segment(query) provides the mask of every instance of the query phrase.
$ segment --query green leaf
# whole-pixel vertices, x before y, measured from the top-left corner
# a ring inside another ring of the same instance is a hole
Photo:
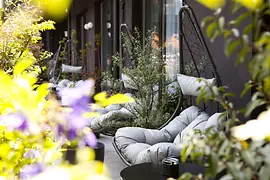
[[[188,158],[189,154],[187,154],[187,148],[189,147],[185,146],[181,151],[180,154],[182,164],[183,162],[184,164],[187,158]]]
[[[263,13],[266,15],[270,15],[270,10],[268,10]]]
[[[259,178],[257,179],[264,180],[269,180],[270,178],[270,174],[269,167],[264,166],[262,167],[261,168],[258,174]]]
[[[234,14],[239,11],[240,8],[242,7],[241,4],[234,1],[233,0],[231,6],[232,14]]]
[[[224,92],[222,93],[226,92],[226,88],[223,86],[219,87],[218,86],[218,91],[220,92]]]
[[[251,153],[252,152],[250,152],[246,150],[242,150],[241,155],[245,163],[251,167],[251,168],[255,168],[256,162],[254,159],[254,158]]]
[[[190,173],[185,173],[181,175],[179,179],[184,180],[189,180],[193,178],[193,175]]]
[[[252,86],[251,86],[250,82],[246,82],[248,83],[245,83],[245,87],[240,96],[242,99],[244,95],[250,90]]]
[[[216,154],[214,153],[216,152],[212,152],[210,155],[208,160],[209,166],[207,169],[206,173],[212,177],[215,177],[217,173],[218,163],[218,158]]]
[[[269,74],[268,76],[264,78],[264,84],[263,88],[264,92],[268,93],[269,96],[270,94],[270,79]]]
[[[213,22],[209,25],[208,26],[206,30],[206,34],[208,38],[212,39],[213,36],[215,31],[217,31],[217,24],[215,21]]]
[[[236,96],[232,93],[226,93],[222,96],[227,97],[233,97]]]
[[[253,29],[254,25],[252,24],[248,24],[250,25],[247,25],[243,31],[243,34],[249,34]]]
[[[232,175],[233,179],[239,179],[240,175],[239,174],[239,170],[233,162],[229,162],[227,165],[229,173]]]
[[[219,27],[222,31],[224,29],[225,21],[225,19],[222,15],[218,20]]]
[[[254,100],[249,103],[248,102],[247,108],[245,113],[245,117],[248,117],[253,111],[253,110],[262,105],[266,103],[261,99],[256,99]]]
[[[227,174],[223,176],[218,180],[233,180],[233,177],[229,174]]]
[[[203,157],[204,154],[201,152],[194,152],[193,154],[192,152],[190,156],[192,161],[197,160],[197,162],[201,163],[200,162],[202,161]]]
[[[225,30],[224,33],[224,38],[227,39],[232,33],[232,31],[230,30]]]
[[[229,144],[228,140],[225,139],[222,143],[218,151],[219,156],[220,155],[224,153],[226,149],[227,151]]]
[[[235,25],[236,27],[240,25],[241,22],[251,15],[252,14],[248,11],[244,13],[239,16],[238,17],[235,21]]]
[[[230,57],[235,50],[240,44],[241,40],[240,42],[240,39],[237,40],[233,42],[231,41],[233,40],[229,39],[225,41],[225,49],[224,51],[226,52],[224,52],[227,57]]]
[[[196,104],[199,105],[199,104],[204,97],[205,99],[205,95],[208,94],[204,91],[202,91],[198,97],[196,99]]]
[[[209,22],[214,20],[214,17],[210,16],[208,16],[204,18],[201,23],[201,27],[204,27],[208,22],[209,24]]]
[[[186,162],[187,159],[190,155],[192,151],[193,147],[193,145],[191,144],[187,145],[183,148],[185,149],[182,149],[180,155],[181,153],[181,161],[182,163]]]

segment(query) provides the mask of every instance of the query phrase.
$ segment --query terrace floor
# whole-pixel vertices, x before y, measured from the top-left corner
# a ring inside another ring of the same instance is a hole
[[[112,140],[113,137],[102,135],[99,136],[101,137],[97,140],[105,145],[105,153],[104,162],[110,173],[110,175],[112,180],[121,180],[120,173],[120,171],[126,167],[127,167],[122,161],[117,154],[114,148],[113,149]]]

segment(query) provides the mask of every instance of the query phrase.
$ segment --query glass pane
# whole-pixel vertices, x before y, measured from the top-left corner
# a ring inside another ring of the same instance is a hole
[[[179,0],[166,0],[166,2],[164,5],[165,16],[164,19],[165,23],[163,24],[165,25],[164,29],[165,49],[165,53],[166,69],[169,76],[172,80],[176,78],[176,75],[179,71],[179,36],[178,38],[179,28],[178,26],[179,18],[178,14],[183,2]]]
[[[146,0],[145,13],[145,20],[146,26],[145,27],[147,33],[148,31],[149,30],[153,30],[155,27],[157,32],[159,35],[160,23],[160,17],[161,11],[160,13],[161,0]]]
[[[102,57],[101,55],[102,68],[103,70],[107,70],[110,67],[111,63],[112,52],[112,48],[111,27],[111,18],[112,14],[111,9],[111,2],[112,1],[108,0],[102,3],[102,26],[101,24],[102,32]]]

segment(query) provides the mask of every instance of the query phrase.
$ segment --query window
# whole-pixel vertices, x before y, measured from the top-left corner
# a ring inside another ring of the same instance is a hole
[[[166,70],[169,75],[170,79],[175,79],[176,77],[177,72],[179,72],[179,36],[178,38],[179,30],[179,18],[178,14],[180,9],[183,3],[179,0],[166,0],[165,4],[164,5],[164,17],[165,23],[163,24],[164,26],[164,35],[163,33],[165,44],[165,48],[164,55],[166,63]]]
[[[112,30],[111,32],[112,26],[112,5],[111,0],[107,0],[103,2],[102,1],[101,8],[101,32],[102,36],[101,55],[101,64],[102,70],[107,70],[111,67],[112,57]]]

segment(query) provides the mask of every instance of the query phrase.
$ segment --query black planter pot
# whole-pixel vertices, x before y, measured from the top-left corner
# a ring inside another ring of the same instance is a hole
[[[96,146],[96,147],[93,148],[95,152],[95,160],[99,161],[104,162],[105,150],[105,145],[103,143],[99,142],[98,142]]]
[[[99,142],[98,142],[95,148],[94,146],[93,149],[95,153],[95,160],[97,161],[104,162],[105,150],[105,145],[103,143]],[[77,149],[75,149],[69,148],[71,149],[67,149],[65,156],[65,160],[67,160],[70,164],[74,164],[78,163],[76,161],[76,155]]]
[[[95,135],[98,140],[100,137],[100,133],[94,132]]]

